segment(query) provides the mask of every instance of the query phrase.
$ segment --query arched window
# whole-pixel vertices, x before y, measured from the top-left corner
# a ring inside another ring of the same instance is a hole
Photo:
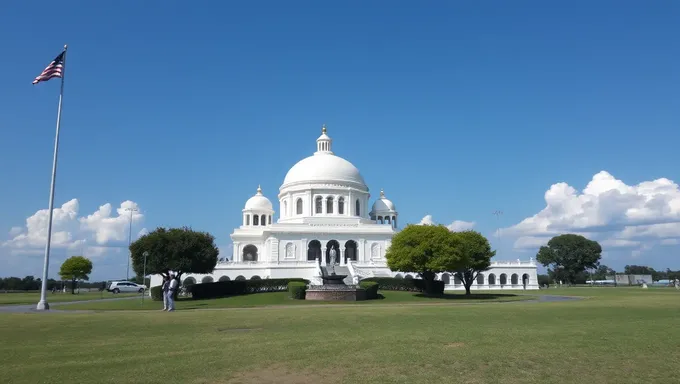
[[[441,281],[445,282],[444,283],[444,284],[449,285],[450,283],[450,275],[448,273],[444,273],[441,277]]]
[[[397,220],[396,216],[393,216],[392,219],[392,223],[394,228],[397,228]]]
[[[341,196],[338,200],[338,214],[344,214],[344,198],[342,197]]]
[[[355,216],[361,216],[361,208],[360,201],[358,198],[355,203]]]
[[[266,215],[262,214],[264,215],[261,215],[261,222],[260,220],[261,226],[265,226],[266,224]]]
[[[313,240],[308,243],[307,259],[309,261],[313,261],[321,258],[321,245],[319,241],[317,240]]]
[[[204,278],[203,276],[201,283],[210,283],[214,282],[213,277],[209,276],[205,276]]]
[[[243,249],[242,254],[242,260],[245,261],[257,261],[258,259],[258,250],[256,246],[251,244],[247,244]]]
[[[298,198],[296,202],[296,214],[298,215],[302,215],[303,213],[303,202],[301,198]]]
[[[326,212],[330,214],[333,213],[333,208],[334,198],[331,196],[330,195],[327,199],[326,204]]]
[[[316,214],[320,214],[322,213],[322,209],[323,199],[321,196],[317,196],[315,202],[315,212]]]
[[[259,217],[258,215],[254,215],[253,218],[253,225],[255,226],[259,225]]]
[[[382,224],[383,222],[383,218],[382,216],[378,216],[377,221],[378,223]]]

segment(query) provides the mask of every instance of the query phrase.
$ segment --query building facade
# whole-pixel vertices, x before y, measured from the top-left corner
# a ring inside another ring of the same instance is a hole
[[[258,186],[256,194],[246,201],[242,214],[242,224],[231,233],[233,245],[233,260],[220,261],[211,275],[183,275],[184,284],[230,280],[303,277],[314,281],[319,275],[321,267],[333,264],[337,274],[348,274],[348,282],[367,277],[383,277],[416,278],[416,274],[392,272],[387,266],[385,255],[394,234],[398,231],[399,215],[394,203],[382,191],[371,206],[369,189],[358,169],[351,163],[332,152],[332,142],[324,125],[321,136],[316,140],[316,152],[298,162],[288,172],[278,192],[279,216],[276,220],[273,205]],[[536,267],[534,261],[518,262],[493,262],[491,269],[480,275],[472,289],[538,289]],[[447,289],[464,289],[461,283],[449,274],[440,274],[439,278],[447,282]],[[160,285],[160,277],[152,277],[152,285]]]

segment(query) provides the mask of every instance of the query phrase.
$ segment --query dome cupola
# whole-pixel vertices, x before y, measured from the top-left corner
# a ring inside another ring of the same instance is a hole
[[[332,139],[327,135],[327,130],[325,124],[322,127],[322,132],[321,136],[317,140],[317,152],[314,154],[328,154],[332,155],[333,153],[331,147],[332,143]]]
[[[322,133],[316,141],[317,150],[313,155],[301,160],[289,170],[284,179],[281,189],[295,185],[315,183],[328,183],[339,184],[356,188],[368,192],[368,189],[362,176],[357,168],[350,162],[341,157],[335,155],[332,151],[332,140],[327,134],[326,126],[322,126]]]
[[[397,218],[398,214],[395,206],[393,202],[385,197],[384,191],[381,189],[380,193],[380,197],[375,201],[372,207],[370,214],[371,219],[375,221],[379,224],[389,224],[396,228],[397,226]]]
[[[247,200],[243,212],[243,226],[264,226],[272,224],[272,215],[274,214],[273,205],[269,199],[262,194],[262,190],[260,186],[258,186],[256,194]]]

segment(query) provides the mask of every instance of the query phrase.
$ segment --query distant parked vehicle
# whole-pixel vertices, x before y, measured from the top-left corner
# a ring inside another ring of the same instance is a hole
[[[106,290],[115,294],[123,292],[137,292],[141,293],[145,291],[147,287],[144,285],[133,283],[134,282],[125,281],[115,282],[115,281],[110,283],[110,284]]]

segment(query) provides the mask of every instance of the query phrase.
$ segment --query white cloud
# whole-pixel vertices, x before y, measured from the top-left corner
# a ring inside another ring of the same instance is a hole
[[[455,220],[450,224],[446,227],[451,231],[455,232],[469,230],[475,227],[476,222],[468,222],[459,220]],[[435,223],[433,220],[432,215],[425,215],[417,225],[434,225]]]
[[[132,214],[132,227],[143,221],[144,216],[140,211],[137,203],[130,201],[124,201],[114,212],[110,203],[100,206],[98,210],[89,215],[79,217],[79,203],[77,199],[72,199],[53,211],[52,237],[51,244],[52,249],[67,249],[90,256],[99,256],[107,252],[111,247],[126,246],[129,232],[130,214],[126,209],[137,209]],[[4,247],[11,249],[12,254],[40,254],[45,247],[47,237],[48,209],[42,209],[26,219],[26,227],[13,227],[9,233],[10,239],[0,244]]]
[[[642,182],[636,185],[628,185],[605,171],[598,172],[581,192],[563,182],[552,185],[545,195],[546,207],[538,213],[503,231],[504,235],[516,238],[514,248],[536,248],[546,243],[551,237],[564,233],[576,233],[599,241],[603,248],[636,248],[630,255],[639,256],[641,251],[649,249],[656,244],[673,244],[680,235],[680,189],[677,183],[665,178]]]
[[[680,244],[680,239],[664,239],[661,241],[661,245],[676,245]]]

